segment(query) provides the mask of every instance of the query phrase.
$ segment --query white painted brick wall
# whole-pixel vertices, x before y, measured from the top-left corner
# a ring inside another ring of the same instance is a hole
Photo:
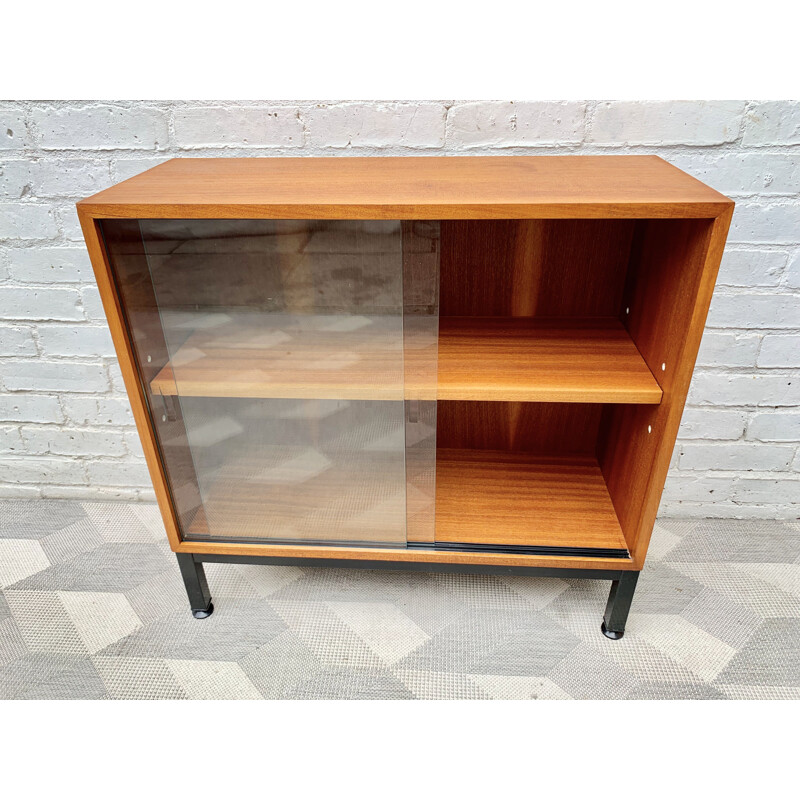
[[[795,253],[791,262],[786,270],[784,285],[788,288],[800,288],[800,249]]]
[[[39,147],[44,150],[60,150],[83,151],[118,149],[143,149],[148,150],[164,148],[168,142],[168,124],[169,116],[163,108],[151,107],[136,103],[104,104],[35,104],[31,109],[29,118]]]
[[[0,123],[3,127],[0,131],[0,150],[19,150],[24,148],[30,141],[28,129],[26,122],[28,114],[24,106],[18,103],[0,105]]]
[[[753,415],[747,423],[747,433],[746,438],[763,441],[790,442],[797,442],[800,438],[800,413],[787,413],[774,412],[770,413],[761,413]]]
[[[739,138],[745,104],[740,102],[711,102],[669,101],[665,102],[599,102],[594,109],[588,142],[615,145],[646,145],[656,147],[667,145],[707,146],[732,142]]]
[[[211,106],[204,108],[184,108],[176,111],[173,120],[176,146],[189,148],[234,145],[242,147],[302,147],[304,130],[298,110],[289,108],[244,108]]]
[[[735,199],[737,208],[662,505],[662,514],[798,518],[800,506],[800,102],[509,102],[505,101],[349,102],[2,102],[0,107],[0,496],[150,499],[152,492],[74,208],[74,201],[176,156],[552,154],[656,153]]]
[[[766,146],[800,144],[800,104],[783,102],[765,102],[750,104],[746,116],[746,123],[743,134],[743,145],[748,146]]]
[[[800,335],[789,335],[767,334],[763,339],[757,362],[757,366],[766,368],[775,367],[788,367],[797,366],[800,352]]]
[[[719,286],[754,287],[779,285],[788,257],[787,253],[773,250],[761,250],[746,248],[735,250],[728,248],[725,252],[721,264],[717,282]]]
[[[526,103],[499,102],[458,103],[451,109],[448,118],[448,135],[453,146],[469,148],[482,147],[503,148],[550,145],[580,144],[584,136],[586,109],[585,103],[530,102]]]
[[[415,148],[442,148],[445,142],[445,129],[446,109],[442,104],[432,103],[343,103],[314,105],[301,113],[309,143],[312,147],[329,148]]]

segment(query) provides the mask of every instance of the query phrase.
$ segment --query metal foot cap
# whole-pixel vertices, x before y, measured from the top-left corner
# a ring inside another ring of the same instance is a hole
[[[204,619],[208,617],[213,613],[214,609],[213,603],[210,602],[208,608],[204,610],[198,610],[192,609],[192,615],[197,619]]]
[[[606,629],[605,619],[601,624],[601,629],[603,634],[608,638],[613,640],[617,640],[621,639],[624,635],[624,631],[616,631]]]

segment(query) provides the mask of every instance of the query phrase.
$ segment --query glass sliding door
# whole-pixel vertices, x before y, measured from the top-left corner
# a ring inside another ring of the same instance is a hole
[[[409,253],[428,247],[428,269],[438,262],[438,225],[418,231],[397,221],[142,220],[102,222],[104,238],[125,313],[184,539],[387,546],[406,546],[408,518],[418,527],[428,522],[432,541],[432,478],[435,461],[435,293],[415,276]],[[407,375],[414,375],[414,397],[408,397]],[[421,350],[407,370],[407,352]],[[428,452],[429,471],[417,464]],[[407,445],[417,456],[407,460]]]

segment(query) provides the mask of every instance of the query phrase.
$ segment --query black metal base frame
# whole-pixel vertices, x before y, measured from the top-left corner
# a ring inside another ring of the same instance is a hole
[[[203,619],[208,617],[212,614],[214,609],[204,569],[202,564],[194,554],[177,553],[178,564],[183,578],[193,616],[198,619]]]
[[[529,567],[471,564],[449,564],[445,563],[314,558],[176,553],[181,573],[183,577],[193,616],[199,619],[206,618],[212,614],[214,609],[203,566],[203,562],[360,569],[371,570],[413,571],[472,574],[510,575],[611,580],[611,590],[601,625],[602,633],[610,639],[617,640],[623,637],[627,619],[640,573],[636,571]]]

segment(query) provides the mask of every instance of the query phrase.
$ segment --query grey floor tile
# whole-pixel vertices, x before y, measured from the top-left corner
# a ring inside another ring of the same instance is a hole
[[[529,676],[545,675],[554,664],[571,657],[578,643],[576,637],[541,613],[533,613],[518,617],[514,626],[497,646],[474,660],[468,672],[481,674]]]
[[[45,501],[37,500],[3,500],[0,516],[0,538],[12,538],[35,539],[43,538],[87,517],[79,502],[52,500]]]
[[[423,585],[419,590],[394,601],[398,608],[423,631],[432,636],[442,630],[465,614],[468,610],[461,600],[432,583]]]
[[[763,620],[753,609],[741,603],[737,603],[725,596],[711,589],[705,589],[701,594],[694,598],[682,612],[682,616],[686,619],[734,648],[741,648],[757,631]]]
[[[800,617],[800,597],[784,590],[747,570],[748,565],[739,563],[711,563],[673,562],[672,566],[677,570],[728,598],[732,603],[745,605],[762,618],[787,618]]]
[[[490,699],[499,700],[570,700],[575,699],[548,677],[534,676],[486,675],[468,675],[469,682],[480,686]],[[468,696],[463,699],[473,699]],[[462,699],[461,697],[448,699]]]
[[[7,590],[6,597],[15,623],[27,647],[31,652],[79,657],[86,657],[90,652],[57,592],[21,590]]]
[[[111,502],[82,502],[83,510],[105,541],[117,543],[147,543],[163,538],[160,534],[155,532],[138,514],[131,513],[130,505]]]
[[[569,579],[569,590],[560,594],[548,605],[541,612],[582,640],[589,638],[596,638],[607,601],[611,585],[611,581],[600,581],[577,579]],[[635,603],[638,597],[634,597]]]
[[[646,564],[641,574],[634,597],[633,606],[637,613],[657,613],[674,614],[681,613],[703,590],[703,585],[662,563]]]
[[[80,553],[68,561],[54,565],[15,584],[13,589],[117,592],[126,591],[169,569],[175,569],[175,563],[169,560],[155,544],[133,543],[104,543],[92,551]]]
[[[434,574],[434,579],[440,588],[458,600],[464,607],[481,609],[530,610],[531,604],[520,591],[516,591],[505,581],[498,576],[449,573]]]
[[[800,687],[730,684],[717,683],[714,687],[721,691],[727,698],[737,700],[800,700]]]
[[[288,694],[287,699],[308,700],[330,699],[351,700],[401,700],[414,699],[414,696],[407,686],[388,670],[353,669],[334,672],[321,672],[296,687]]]
[[[414,698],[425,700],[481,700],[492,699],[492,695],[488,692],[473,679],[477,676],[469,676],[448,672],[430,672],[407,670],[394,670],[394,674],[409,690]]]
[[[241,573],[235,564],[225,564],[207,563],[204,568],[209,585],[213,587],[213,598],[258,598],[259,594],[254,586]],[[176,569],[171,572],[178,572],[176,563]]]
[[[144,658],[148,657],[178,659],[204,659],[214,661],[237,661],[272,639],[287,627],[266,602],[260,599],[239,599],[219,603],[211,617],[201,620],[195,619],[188,609],[175,611],[154,621],[101,651],[100,655]]]
[[[296,687],[310,679],[325,668],[323,663],[294,632],[287,630],[240,660],[239,665],[265,699],[286,699]]]
[[[40,543],[51,564],[55,564],[69,561],[82,553],[91,551],[102,545],[104,540],[95,526],[89,518],[83,518],[64,528],[40,539]]]
[[[684,561],[702,563],[713,562],[752,561],[748,554],[755,552],[767,552],[767,549],[774,549],[774,537],[779,535],[785,538],[785,534],[779,532],[774,523],[764,520],[709,520],[698,521],[693,528],[685,534],[681,543],[671,550],[664,560],[668,562],[679,562]],[[743,557],[736,557],[736,553],[741,553]],[[792,548],[791,553],[797,552]]]
[[[634,616],[634,624],[628,626],[626,633],[622,640],[613,641],[604,637],[598,637],[596,628],[583,642],[613,661],[640,683],[672,684],[693,683],[699,681],[699,676],[686,665],[676,659],[676,653],[667,652],[655,646],[636,634],[637,627]]]
[[[626,699],[653,700],[706,700],[725,699],[726,695],[711,685],[699,683],[644,683],[638,685],[627,695]]]
[[[747,562],[784,563],[791,562],[800,557],[800,531],[793,527],[780,521],[763,521],[761,524],[754,526],[750,536],[745,539],[730,555],[728,560],[732,562]]]
[[[562,659],[548,672],[547,677],[575,699],[624,699],[637,683],[636,678],[610,658],[586,644],[582,643],[570,653],[570,657]]]
[[[179,611],[189,612],[190,607],[186,591],[176,564],[174,569],[169,569],[128,590],[125,595],[134,610],[142,622],[146,625],[160,618]],[[215,586],[214,596],[218,595]]]
[[[288,628],[296,635],[321,663],[323,669],[333,672],[346,668],[365,670],[380,669],[385,666],[381,659],[355,631],[336,613],[330,604],[317,602],[309,603],[281,600],[270,598],[271,606]]]
[[[0,621],[0,667],[23,657],[28,653],[28,649],[24,639],[18,627],[12,618],[9,617]]]
[[[470,674],[543,675],[578,645],[578,639],[566,630],[538,611],[526,614],[490,609],[470,611],[454,623],[445,628],[408,656],[396,664],[396,668],[429,671],[455,671]]]
[[[0,539],[5,541],[3,575],[16,582],[0,593],[0,697],[148,699],[320,698],[367,699],[560,699],[581,698],[680,699],[800,698],[800,524],[762,520],[659,520],[653,552],[639,582],[626,636],[616,643],[602,637],[599,627],[611,583],[607,581],[545,579],[426,573],[222,565],[206,566],[216,610],[211,619],[194,620],[155,505],[0,500]]]
[[[393,571],[343,569],[315,569],[303,569],[303,575],[295,580],[289,582],[274,593],[273,597],[280,600],[317,602],[358,600],[364,602],[374,601],[381,602],[388,598],[399,599],[410,597],[429,586],[435,585],[435,579],[430,574]]]
[[[160,700],[189,699],[186,691],[181,687],[173,673],[163,659],[143,658],[109,658],[102,656],[93,656],[92,661],[106,688],[109,698],[128,700]]]
[[[46,700],[69,699],[103,699],[106,695],[106,689],[92,663],[85,658],[63,655],[35,653],[11,663],[0,670],[0,699],[42,699]]]
[[[721,684],[734,684],[776,686],[800,686],[800,619],[776,619],[767,619],[718,676],[717,682]]]
[[[689,518],[660,518],[656,521],[658,526],[681,538],[693,532],[701,524],[701,520]]]

